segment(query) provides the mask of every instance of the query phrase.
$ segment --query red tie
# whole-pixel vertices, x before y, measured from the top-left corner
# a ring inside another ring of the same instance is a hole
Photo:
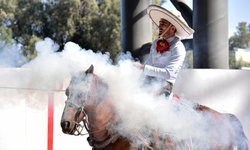
[[[166,39],[159,39],[157,42],[157,47],[156,48],[157,52],[162,54],[163,53],[169,50],[170,46],[170,45]]]

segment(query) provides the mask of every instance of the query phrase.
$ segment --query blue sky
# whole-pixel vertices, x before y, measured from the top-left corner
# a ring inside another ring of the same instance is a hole
[[[236,30],[236,25],[237,27],[238,23],[244,21],[250,24],[250,10],[249,8],[250,4],[250,0],[228,0],[228,23],[229,37],[233,35]],[[165,7],[168,8],[174,7],[170,4],[172,2],[168,1],[167,0],[167,4],[163,6]],[[192,8],[192,4],[193,0],[186,0],[187,4]]]
[[[229,29],[229,35],[233,35],[239,22],[245,21],[246,22],[249,24],[250,24],[250,10],[249,8],[250,4],[250,0],[228,0],[228,8],[229,14],[228,12]]]

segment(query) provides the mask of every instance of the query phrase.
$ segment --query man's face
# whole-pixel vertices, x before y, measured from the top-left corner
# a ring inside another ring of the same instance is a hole
[[[164,37],[168,36],[170,34],[170,30],[169,30],[163,35],[161,34],[166,30],[168,29],[166,28],[170,28],[168,27],[172,24],[171,23],[164,19],[161,19],[159,22],[159,37],[161,35]]]

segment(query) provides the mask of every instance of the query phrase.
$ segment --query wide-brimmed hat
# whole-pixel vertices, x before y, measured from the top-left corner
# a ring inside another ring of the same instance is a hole
[[[187,38],[191,36],[194,32],[194,30],[188,26],[188,25],[184,19],[181,14],[178,10],[171,10],[171,11],[157,5],[150,5],[147,9],[147,13],[154,23],[158,26],[159,26],[159,22],[161,19],[165,19],[171,23],[171,24],[175,26],[177,31],[176,32],[176,36],[180,37],[181,38]]]

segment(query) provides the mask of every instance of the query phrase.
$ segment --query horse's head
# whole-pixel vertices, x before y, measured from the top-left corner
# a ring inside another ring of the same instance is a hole
[[[75,76],[73,76],[67,89],[66,90],[65,95],[66,93],[67,98],[61,120],[61,123],[62,131],[67,134],[71,134],[78,135],[80,134],[83,127],[80,123],[81,121],[86,120],[87,115],[95,106],[101,98],[106,91],[104,90],[107,88],[105,84],[94,74],[93,75],[94,68],[92,64],[87,70],[79,73]]]

